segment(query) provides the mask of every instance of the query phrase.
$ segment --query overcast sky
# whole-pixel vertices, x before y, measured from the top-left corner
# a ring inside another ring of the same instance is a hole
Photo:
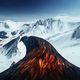
[[[32,20],[37,18],[41,18],[53,16],[62,15],[70,15],[77,16],[79,15],[80,17],[80,0],[0,0],[0,20],[10,19],[14,20],[23,21],[28,20]]]

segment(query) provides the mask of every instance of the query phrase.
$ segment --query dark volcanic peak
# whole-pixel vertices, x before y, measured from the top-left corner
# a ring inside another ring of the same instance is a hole
[[[20,61],[12,66],[7,70],[0,74],[0,80],[80,80],[80,69],[67,61],[67,60],[62,57],[50,43],[43,39],[36,37],[32,37],[34,36],[28,37],[24,36],[23,38],[22,36],[21,42],[22,40],[25,45],[27,50],[26,52],[26,56]]]

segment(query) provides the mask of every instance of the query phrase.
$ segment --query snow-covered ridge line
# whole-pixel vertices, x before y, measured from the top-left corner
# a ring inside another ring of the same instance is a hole
[[[70,18],[68,17],[65,18],[65,15],[64,17],[50,18],[44,19],[40,19],[30,22],[17,22],[9,20],[0,21],[0,49],[4,45],[13,40],[14,39],[15,39],[19,36],[21,37],[25,35],[30,36],[35,36],[40,37],[47,40],[48,41],[58,50],[60,54],[72,63],[80,67],[80,62],[79,62],[80,57],[78,52],[80,52],[80,44],[79,46],[80,40],[79,41],[80,37],[80,34],[79,36],[80,30],[80,21],[75,19],[74,17],[74,19],[70,19],[71,17]],[[22,46],[23,46],[22,42],[21,44],[18,44],[21,42],[16,43],[15,41],[14,44],[15,45],[14,52],[16,48],[19,52],[16,51],[17,52],[13,53],[12,47],[13,49],[12,43],[9,49],[8,47],[8,50],[6,50],[3,52],[7,51],[6,52],[7,55],[7,52],[12,51],[12,54],[18,54],[17,55],[13,55],[12,57],[8,59],[7,56],[5,56],[1,54],[0,57],[4,57],[3,58],[0,62],[2,63],[0,64],[5,64],[0,66],[0,70],[2,71],[2,67],[4,67],[4,70],[8,68],[12,62],[16,62],[20,60],[22,57],[23,56],[24,58],[23,52],[25,53],[24,47],[22,47],[21,46],[22,43]],[[22,54],[20,54],[21,52],[21,48],[22,48]],[[5,65],[8,65],[6,68]],[[9,63],[7,62],[8,60],[9,62]],[[5,61],[6,58],[6,63]],[[77,46],[74,46],[75,45]]]
[[[40,20],[43,21],[50,19],[57,21],[57,20],[61,20],[63,22],[80,22],[80,17],[68,16],[56,16],[54,17],[42,19],[37,19],[33,21],[28,22],[30,21],[23,21],[21,22],[19,21],[7,20],[0,21],[1,24],[3,22],[8,23],[12,26],[13,25],[13,26],[15,25],[19,25],[23,24],[21,25],[26,24],[31,24],[35,23]],[[10,24],[11,22],[12,24],[12,25]]]

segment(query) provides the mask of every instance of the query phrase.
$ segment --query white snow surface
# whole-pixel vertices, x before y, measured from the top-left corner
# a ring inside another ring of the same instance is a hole
[[[75,21],[75,18],[69,17],[68,18],[64,16],[64,17],[59,16],[55,18],[57,19],[56,20],[49,18],[51,19],[41,20],[43,24],[42,26],[40,23],[41,22],[37,23],[36,21],[29,24],[29,25],[25,26],[23,25],[28,23],[23,22],[16,22],[8,20],[6,20],[6,21],[10,28],[10,32],[11,30],[13,31],[17,31],[17,34],[15,36],[11,36],[7,39],[5,39],[1,41],[0,40],[0,44],[4,45],[6,43],[14,38],[16,38],[18,36],[25,36],[23,35],[31,36],[35,36],[40,37],[47,40],[48,41],[55,47],[60,54],[70,62],[75,65],[79,67],[80,67],[80,39],[72,39],[72,35],[75,29],[80,26],[79,19]],[[12,63],[12,62],[16,62],[15,63],[22,59],[25,55],[26,53],[26,49],[23,43],[22,42],[18,42],[17,48],[18,46],[18,51],[17,55],[10,57],[12,58],[7,58],[5,55],[1,54],[0,55],[0,72],[2,72],[7,69],[9,68]],[[51,24],[50,22],[52,21],[53,23]],[[34,24],[36,23],[37,25]],[[22,31],[21,33],[19,32]],[[46,25],[45,23],[46,21]],[[1,28],[3,28],[2,26]],[[4,30],[6,30],[5,28]],[[0,47],[2,47],[1,45]]]

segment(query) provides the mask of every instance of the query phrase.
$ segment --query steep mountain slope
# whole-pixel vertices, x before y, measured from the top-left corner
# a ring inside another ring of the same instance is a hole
[[[49,38],[47,38],[47,42],[48,40],[54,47],[55,45],[55,47],[58,51],[58,53],[59,51],[61,55],[69,61],[74,64],[78,66],[79,68],[80,66],[80,61],[79,63],[80,59],[80,52],[79,54],[80,50],[80,39],[72,39],[72,35],[74,31],[69,31],[71,32],[68,32],[54,36],[52,36]]]
[[[12,55],[12,53],[17,53],[17,49],[18,51],[17,46],[19,38],[18,36],[17,38],[12,40],[3,46],[0,51],[1,54],[5,54],[6,56],[11,57]]]
[[[37,36],[42,37],[44,38],[49,37],[58,33],[61,33],[66,32],[72,30],[73,30],[79,26],[80,24],[79,22],[66,22],[59,20],[61,19],[56,20],[51,18],[43,20],[39,20],[31,24],[27,24],[22,26],[21,30],[22,29],[23,30],[18,31],[21,32],[25,33],[29,36],[32,35],[35,36],[33,35]]]
[[[21,41],[23,41],[26,47],[26,51],[27,49],[25,57],[17,63],[12,66],[8,69],[2,73],[0,75],[0,80],[28,80],[26,79],[33,80],[51,80],[49,79],[54,80],[80,80],[80,69],[72,64],[70,63],[60,55],[52,45],[45,40],[42,39],[37,37],[32,37],[34,36],[28,37],[25,36],[21,38]]]
[[[68,17],[67,20],[69,19],[70,21],[66,21],[61,19],[62,18],[55,19],[49,18],[47,19],[42,19],[35,21],[31,22],[33,23],[23,22],[16,22],[8,20],[4,21],[1,21],[0,25],[1,29],[0,28],[1,32],[0,45],[0,54],[1,52],[0,56],[1,60],[0,61],[0,72],[4,71],[5,70],[10,67],[10,65],[14,62],[16,63],[17,62],[25,56],[25,47],[23,43],[19,44],[21,42],[17,42],[20,41],[15,39],[19,36],[20,36],[20,37],[24,35],[30,36],[34,35],[32,36],[37,36],[47,40],[48,41],[59,51],[62,56],[72,63],[79,67],[80,67],[80,53],[79,55],[80,49],[79,50],[80,46],[80,42],[78,37],[77,39],[76,36],[77,35],[79,37],[79,31],[78,27],[80,26],[80,22],[79,21],[71,20]],[[14,42],[10,45],[11,46],[5,49],[2,47],[4,46],[8,43],[11,43],[9,42]],[[75,33],[75,32],[76,30],[76,34],[73,33]],[[6,27],[4,26],[7,25]],[[22,52],[21,50],[22,48]],[[24,55],[23,53],[24,51]],[[5,34],[6,33],[8,34]],[[14,41],[15,40],[17,41]]]
[[[79,39],[80,37],[80,26],[76,28],[72,36],[72,38]]]
[[[25,56],[26,51],[25,46],[21,43],[20,42],[18,43],[20,37],[18,37],[16,38],[11,40],[5,44],[1,47],[0,48],[0,72],[2,72],[7,69],[14,63],[16,63]],[[21,46],[22,46],[22,47],[21,48]],[[22,53],[23,53],[23,54],[22,55]]]
[[[17,30],[20,29],[18,28],[24,24],[24,22],[15,22],[10,20],[6,20],[4,21],[0,21],[0,31],[1,35],[0,33],[0,39],[4,39],[12,37],[14,37],[12,36],[16,35]],[[16,34],[14,34],[14,31],[15,33]],[[6,35],[5,36],[5,34],[6,34]]]

